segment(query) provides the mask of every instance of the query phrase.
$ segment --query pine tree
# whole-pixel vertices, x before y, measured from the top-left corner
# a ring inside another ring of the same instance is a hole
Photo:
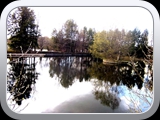
[[[36,15],[35,17],[34,12],[34,11],[27,7],[19,7],[11,14],[9,14],[7,22],[7,30],[9,37],[10,35],[9,41],[10,39],[9,47],[17,52],[22,52],[22,49],[24,53],[25,52],[30,48],[31,49],[38,47],[38,45],[37,40],[40,35],[40,32],[38,28],[39,27],[35,22]]]

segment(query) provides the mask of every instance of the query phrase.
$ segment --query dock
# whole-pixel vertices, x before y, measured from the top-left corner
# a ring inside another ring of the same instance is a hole
[[[44,57],[45,54],[33,54],[29,53],[25,54],[19,53],[7,53],[7,57]]]
[[[26,54],[18,53],[7,53],[7,58],[12,57],[12,58],[15,57],[66,57],[70,56],[83,57],[87,57],[91,56],[91,54],[85,53],[58,53],[50,52],[47,52],[43,53],[24,53]]]

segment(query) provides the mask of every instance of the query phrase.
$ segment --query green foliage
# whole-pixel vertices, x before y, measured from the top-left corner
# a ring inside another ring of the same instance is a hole
[[[118,29],[114,31],[112,30],[111,30],[108,32],[104,31],[96,33],[94,36],[94,40],[92,45],[90,45],[90,52],[96,57],[103,59],[115,59],[115,60],[117,59],[117,55],[119,55],[119,54],[122,49],[121,39],[119,38],[121,35],[120,31],[118,31]]]
[[[131,38],[130,39],[130,45],[129,50],[129,54],[132,56],[136,54],[136,44],[137,46],[140,38],[140,36],[141,32],[136,28],[132,31],[131,31],[127,37]]]
[[[118,60],[121,58],[129,55],[130,56],[134,56],[138,58],[146,58],[148,54],[148,32],[146,29],[141,35],[141,32],[136,28],[132,31],[125,32],[124,30],[120,31],[117,29],[108,31],[103,31],[99,32],[94,35],[94,40],[92,46],[91,44],[89,50],[92,55],[98,58],[105,59],[111,59]]]
[[[86,44],[87,42],[86,46],[87,52],[89,47],[89,46],[93,44],[94,36],[95,32],[96,33],[94,29],[89,28],[88,32],[87,30],[87,35]]]
[[[148,52],[148,30],[145,30],[141,35],[139,41],[138,40],[138,45],[136,47],[136,57],[141,58],[147,58]]]
[[[9,47],[12,49],[16,50],[17,52],[21,52],[23,49],[24,53],[29,47],[32,49],[38,47],[38,45],[37,40],[40,35],[40,33],[38,29],[38,25],[35,22],[35,18],[34,11],[29,9],[30,8],[24,7],[18,7],[13,14],[9,14],[7,22],[7,31],[10,36],[9,40],[12,41],[9,43]]]
[[[53,50],[58,51],[63,51],[64,49],[65,43],[64,38],[64,34],[62,30],[61,30],[57,32],[57,30],[53,30],[52,35],[51,42],[52,40],[52,46]]]
[[[107,39],[107,35],[106,31],[101,31],[103,32],[99,32],[94,35],[94,38],[93,45],[91,45],[89,50],[95,57],[99,58],[103,58],[107,55],[108,55],[109,52],[111,52],[111,50],[109,46],[110,46],[110,43]]]

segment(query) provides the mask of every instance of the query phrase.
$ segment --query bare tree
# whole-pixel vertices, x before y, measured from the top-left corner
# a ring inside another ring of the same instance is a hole
[[[38,46],[41,51],[44,49],[49,49],[50,41],[51,40],[47,37],[39,37],[38,40]]]

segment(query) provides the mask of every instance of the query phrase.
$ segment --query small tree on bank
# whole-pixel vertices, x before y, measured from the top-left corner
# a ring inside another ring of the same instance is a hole
[[[40,30],[39,32],[38,26],[35,22],[36,15],[35,17],[34,13],[35,12],[27,7],[18,7],[13,14],[9,14],[7,21],[7,30],[9,37],[10,35],[9,41],[10,39],[9,47],[17,52],[22,52],[22,49],[24,53],[28,48],[33,49],[33,48],[35,49],[38,45],[37,40],[40,35]]]

